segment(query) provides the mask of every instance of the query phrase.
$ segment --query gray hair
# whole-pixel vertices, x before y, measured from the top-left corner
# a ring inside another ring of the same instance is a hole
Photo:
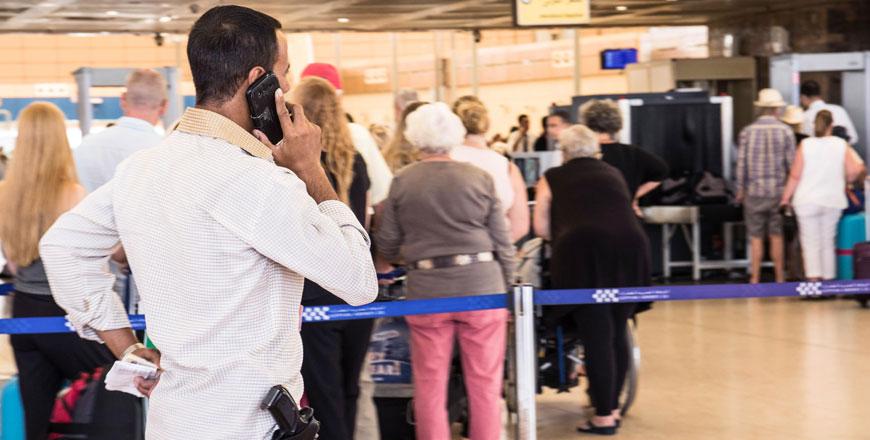
[[[417,90],[408,88],[404,88],[397,91],[395,98],[396,107],[397,107],[400,113],[409,105],[414,102],[418,102],[419,98]]]
[[[406,119],[405,136],[409,143],[423,153],[435,155],[440,154],[448,154],[454,147],[462,144],[466,131],[459,118],[445,103],[437,102],[430,104],[425,104],[409,114]]]
[[[127,78],[125,99],[130,106],[138,108],[152,110],[157,108],[164,104],[168,99],[167,88],[167,83],[163,75],[151,69],[137,69],[131,73]]]
[[[558,138],[559,146],[563,153],[565,161],[578,158],[597,158],[601,151],[598,137],[596,133],[589,128],[583,125],[573,125],[562,131]]]
[[[593,99],[583,104],[580,108],[580,122],[595,132],[608,134],[614,137],[622,128],[622,117],[618,106],[615,101],[608,99],[601,100],[597,99]]]

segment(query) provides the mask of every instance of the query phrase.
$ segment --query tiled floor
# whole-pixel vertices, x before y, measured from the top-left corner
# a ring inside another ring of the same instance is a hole
[[[654,310],[642,315],[638,335],[642,352],[639,395],[635,406],[625,420],[618,438],[651,440],[704,439],[870,439],[870,310],[860,310],[854,301],[805,302],[791,299],[658,303]],[[581,402],[586,402],[578,388],[571,394],[545,394],[538,399],[539,438],[549,440],[580,438],[573,428],[582,418]]]

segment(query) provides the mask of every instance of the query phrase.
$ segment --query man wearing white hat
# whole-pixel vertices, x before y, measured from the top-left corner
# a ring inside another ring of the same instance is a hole
[[[744,217],[748,234],[751,239],[751,283],[760,283],[761,263],[764,253],[764,238],[770,237],[770,255],[774,262],[776,282],[784,282],[783,220],[780,211],[780,200],[795,153],[795,137],[791,128],[777,119],[781,111],[786,104],[778,90],[768,88],[760,91],[755,105],[758,109],[759,117],[751,124],[743,129],[739,136],[738,157],[736,174],[738,199],[744,205]]]

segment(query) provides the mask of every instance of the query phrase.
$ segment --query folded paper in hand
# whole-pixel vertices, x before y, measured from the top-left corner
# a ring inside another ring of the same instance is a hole
[[[137,390],[134,379],[137,377],[148,379],[156,378],[158,373],[156,368],[147,366],[140,365],[128,362],[116,361],[106,377],[106,389],[110,391],[119,391],[131,394],[138,397],[143,397],[145,396]]]

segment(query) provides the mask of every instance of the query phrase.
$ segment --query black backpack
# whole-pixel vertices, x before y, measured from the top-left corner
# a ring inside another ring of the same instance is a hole
[[[116,391],[108,391],[105,387],[105,374],[108,369],[99,368],[90,374],[85,373],[66,390],[61,392],[56,402],[49,431],[51,440],[144,440],[144,413],[142,400],[129,394]]]

